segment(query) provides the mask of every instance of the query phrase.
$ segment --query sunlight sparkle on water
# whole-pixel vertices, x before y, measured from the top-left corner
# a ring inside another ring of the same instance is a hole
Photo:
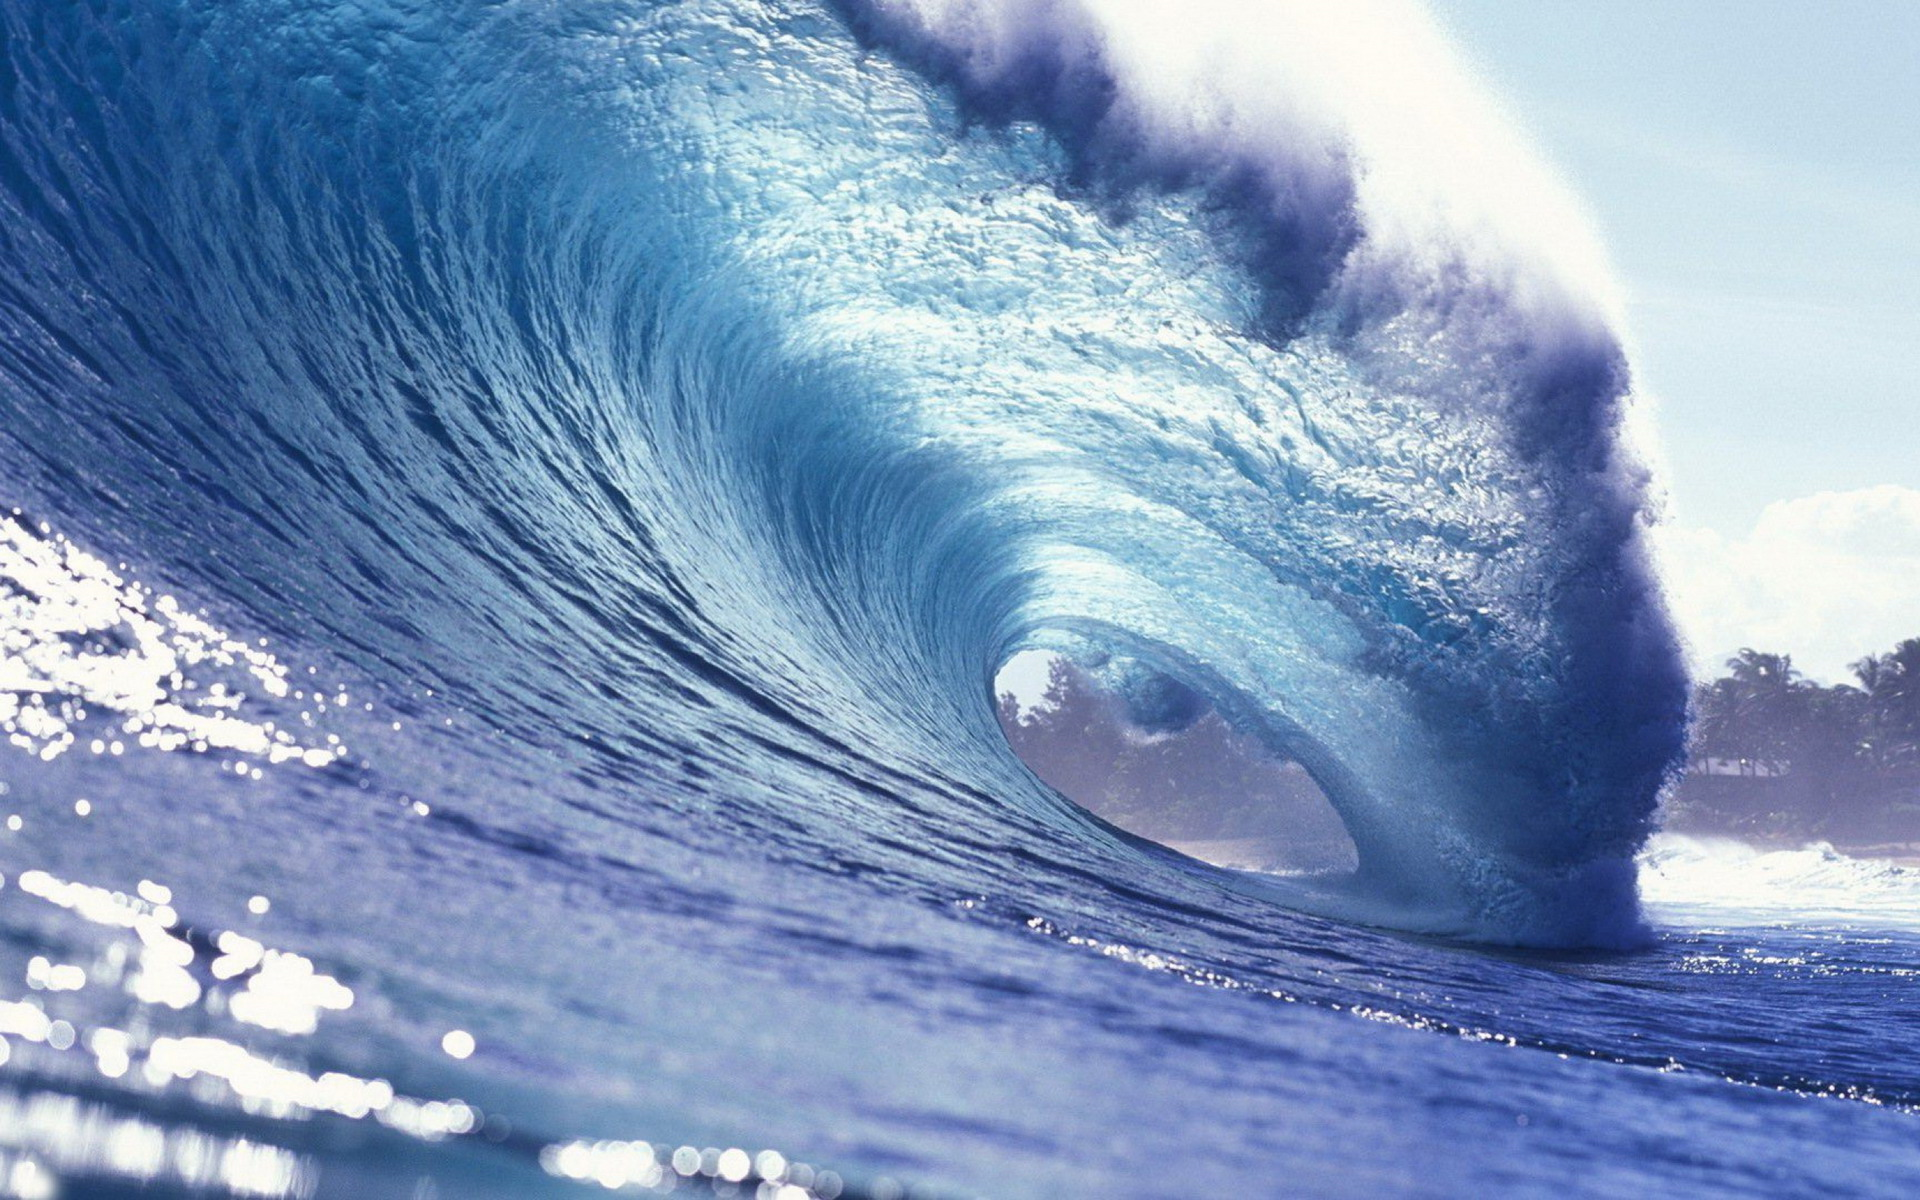
[[[243,1113],[293,1120],[319,1114],[376,1124],[415,1140],[433,1142],[476,1133],[485,1115],[463,1100],[403,1096],[388,1081],[335,1070],[310,1071],[279,1052],[264,1052],[232,1038],[197,1032],[164,1033],[157,1014],[198,1011],[291,1038],[312,1035],[323,1013],[347,1011],[355,1002],[354,992],[308,958],[234,931],[209,931],[210,961],[173,906],[175,889],[146,878],[130,894],[28,868],[17,877],[15,891],[123,938],[106,944],[91,967],[38,954],[27,963],[25,981],[32,997],[0,1000],[0,1066],[47,1071],[58,1057],[78,1048],[101,1078],[154,1093],[186,1085],[200,1104],[225,1102]],[[316,1178],[308,1160],[283,1148],[166,1127],[69,1096],[42,1095],[21,1099],[0,1088],[0,1195],[57,1194],[66,1174],[219,1189],[243,1196],[294,1197],[311,1194]],[[125,1022],[77,1024],[47,1007],[95,984],[120,990],[138,1006]],[[471,1034],[464,1036],[447,1047],[472,1052]],[[47,1191],[22,1190],[21,1180]]]
[[[122,755],[128,743],[164,751],[232,751],[276,763],[294,761],[319,770],[348,755],[338,738],[311,745],[268,719],[245,716],[250,694],[283,700],[289,695],[289,671],[270,652],[224,633],[167,595],[156,595],[42,525],[35,527],[17,512],[0,521],[0,737],[46,761],[75,749],[83,735],[92,754]],[[259,768],[237,762],[235,771],[255,779]],[[91,811],[90,801],[79,800],[74,809],[83,818]]]

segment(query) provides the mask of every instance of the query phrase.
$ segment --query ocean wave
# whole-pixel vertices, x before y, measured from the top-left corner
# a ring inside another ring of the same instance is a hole
[[[1079,820],[1026,782],[994,734],[985,680],[1022,647],[1073,644],[1178,680],[1312,770],[1354,835],[1370,910],[1412,925],[1543,944],[1638,937],[1630,864],[1681,742],[1684,679],[1640,539],[1646,481],[1621,433],[1627,369],[1599,301],[1546,246],[1580,239],[1577,223],[1528,239],[1502,219],[1558,195],[1449,64],[1431,27],[1381,18],[1376,48],[1432,84],[1396,102],[1307,5],[1205,72],[1208,51],[1237,38],[1233,5],[1164,25],[1127,5],[883,5],[835,14],[795,4],[367,12],[264,2],[224,7],[145,5],[124,22],[91,8],[10,12],[19,77],[6,191],[17,336],[6,376],[41,503],[114,542],[208,568],[201,586],[400,671],[464,683],[500,722],[629,728],[678,758],[713,704],[752,712],[771,740],[826,748],[916,781],[965,777],[964,824],[1003,804],[1045,821]],[[1501,167],[1441,172],[1441,125]],[[606,696],[583,714],[546,701],[569,671]],[[762,774],[761,752],[733,743],[721,773]]]
[[[0,573],[0,725],[6,726],[0,968],[25,985],[0,996],[0,1169],[99,1185],[299,1195],[568,1193],[581,1182],[898,1197],[898,1178],[1011,1196],[1236,1194],[1298,1172],[1359,1191],[1554,1187],[1576,1169],[1618,1192],[1855,1185],[1905,1152],[1912,1020],[1885,983],[1916,951],[1835,934],[1812,966],[1669,920],[1668,844],[1640,854],[1683,735],[1686,681],[1642,541],[1649,491],[1610,286],[1576,211],[1460,70],[1426,17],[1391,4],[1354,9],[1345,31],[1317,5],[1046,3],[700,0],[449,5],[417,0],[0,0]],[[995,728],[991,679],[1028,648],[1094,663],[1154,737],[1210,710],[1312,773],[1354,839],[1356,874],[1283,880],[1211,867],[1109,827],[1037,782]],[[1831,1029],[1807,997],[1837,995],[1865,1017]]]

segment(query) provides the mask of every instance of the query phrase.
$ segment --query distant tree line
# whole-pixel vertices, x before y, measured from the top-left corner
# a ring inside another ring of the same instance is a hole
[[[1667,799],[1666,827],[1681,832],[1736,836],[1755,841],[1790,845],[1820,838],[1856,853],[1913,855],[1920,852],[1920,639],[1909,639],[1885,654],[1871,655],[1853,664],[1854,683],[1824,686],[1804,678],[1788,656],[1745,649],[1727,661],[1727,675],[1698,685],[1690,769]]]
[[[1696,693],[1693,757],[1697,766],[1709,758],[1751,763],[1761,775],[1820,775],[1838,782],[1920,766],[1920,638],[1905,640],[1888,653],[1866,656],[1851,667],[1857,683],[1824,686],[1806,679],[1792,664],[1791,656],[1744,649],[1726,662],[1727,675],[1699,685]]]
[[[1920,637],[1852,664],[1854,682],[1826,687],[1803,677],[1788,655],[1744,649],[1726,662],[1726,675],[1697,685],[1689,770],[1667,799],[1664,821],[1669,830],[1784,842],[1821,838],[1853,847],[1900,845],[1920,857]],[[1347,845],[1339,821],[1303,769],[1274,755],[1210,711],[1180,733],[1145,735],[1127,720],[1118,702],[1063,657],[1051,664],[1048,685],[1037,703],[1024,707],[1011,693],[999,696],[999,719],[1014,749],[1041,778],[1084,807],[1135,833],[1176,844],[1241,839],[1296,847],[1304,856],[1326,858],[1320,847]]]

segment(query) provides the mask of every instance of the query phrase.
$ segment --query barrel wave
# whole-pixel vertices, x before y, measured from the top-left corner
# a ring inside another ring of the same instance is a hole
[[[689,717],[684,691],[717,689],[778,723],[769,740],[875,746],[886,767],[956,773],[1022,820],[1074,821],[994,757],[983,682],[1013,650],[1054,639],[1136,659],[1188,682],[1317,774],[1354,834],[1363,866],[1357,888],[1389,920],[1519,942],[1619,942],[1637,929],[1630,864],[1681,736],[1683,679],[1638,539],[1645,483],[1619,438],[1626,369],[1605,321],[1545,263],[1477,228],[1436,254],[1435,218],[1369,182],[1368,144],[1286,99],[1144,94],[1090,9],[1045,4],[980,44],[899,6],[835,13],[675,6],[632,14],[509,10],[466,19],[375,8],[255,5],[18,17],[14,128],[64,127],[11,162],[19,343],[11,381],[59,391],[29,446],[51,479],[71,470],[102,491],[161,495],[149,519],[299,560],[233,586],[382,654],[369,614],[466,639],[605,647],[609,703],[608,722],[654,729]],[[208,514],[192,489],[115,477],[130,465],[217,483],[239,502]]]
[[[1684,742],[1687,681],[1643,541],[1654,486],[1632,438],[1632,385],[1605,273],[1579,214],[1411,7],[1169,8],[1083,0],[433,4],[391,0],[0,2],[0,439],[15,650],[40,673],[14,690],[15,791],[81,814],[88,836],[29,820],[9,875],[67,914],[174,870],[172,900],[130,899],[208,933],[183,942],[199,1000],[89,986],[68,1032],[187,1022],[129,1094],[33,1083],[168,1123],[245,1130],[323,1163],[271,1194],[340,1194],[446,1168],[457,1194],[487,1194],[485,1154],[524,1154],[503,1195],[571,1179],[738,1182],[698,1138],[784,1139],[846,1158],[847,1181],[745,1158],[770,1186],[893,1195],[885,1170],[1013,1194],[1144,1194],[1246,1184],[1262,1122],[1335,1085],[1331,1062],[1282,1085],[1237,1074],[1297,1054],[1293,1022],[1354,1019],[1534,1047],[1649,1068],[1680,1060],[1771,1089],[1907,1096],[1912,1082],[1848,1053],[1812,1066],[1678,1017],[1653,1048],[1611,1015],[1571,1033],[1536,1009],[1508,1017],[1449,948],[1378,929],[1534,948],[1649,946],[1634,866]],[[994,671],[1031,647],[1119,665],[1144,705],[1174,682],[1313,773],[1356,843],[1356,875],[1284,880],[1218,871],[1111,829],[1036,782],[993,724]],[[217,1119],[166,1079],[240,1077],[182,1054],[250,1019],[223,999],[248,912],[338,976],[352,1013],[266,1026],[310,1075],[391,1080],[380,1104],[298,1102],[412,1141],[256,1129],[264,1100]],[[1162,1034],[1189,1051],[1153,1096],[1240,1096],[1240,1114],[1184,1129],[1156,1099],[1096,1082]],[[982,1047],[1010,1037],[1062,1054],[1052,1133],[1014,1118],[1034,1082],[975,1073]],[[608,1146],[637,1128],[688,1138],[695,1157],[619,1167]],[[1364,1071],[1384,1086],[1425,1061],[1367,1032]],[[394,1098],[480,1089],[490,1109],[405,1109]],[[22,955],[69,936],[20,917],[7,926]],[[150,671],[138,689],[99,682],[87,658]],[[1605,1116],[1629,1182],[1632,1101]],[[1186,1017],[1175,994],[1254,1008]],[[907,1067],[887,1076],[860,1065],[875,1041]],[[83,1180],[121,1177],[39,1147]],[[449,1169],[423,1146],[479,1145]],[[1093,1130],[1137,1139],[1102,1158]],[[774,1051],[755,1032],[801,1029]]]

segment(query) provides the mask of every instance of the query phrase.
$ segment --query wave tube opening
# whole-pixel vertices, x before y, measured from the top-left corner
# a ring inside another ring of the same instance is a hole
[[[1272,751],[1253,735],[1234,728],[1208,700],[1180,681],[1110,657],[1091,669],[1047,650],[1026,650],[1011,657],[995,678],[997,718],[1011,748],[1036,776],[1078,807],[1125,831],[1215,866],[1290,875],[1338,876],[1353,872],[1358,860],[1353,842],[1324,791],[1303,764]]]

